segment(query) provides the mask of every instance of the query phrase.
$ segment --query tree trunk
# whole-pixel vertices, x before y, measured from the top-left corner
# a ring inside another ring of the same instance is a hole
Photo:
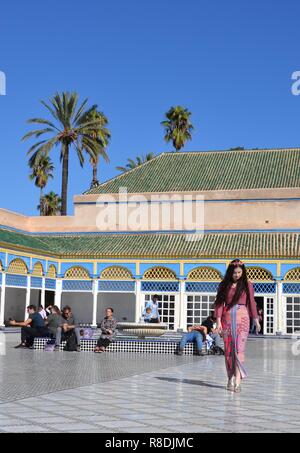
[[[94,182],[97,181],[97,163],[94,163],[93,166],[93,180]]]
[[[62,217],[67,215],[67,206],[68,188],[69,158],[69,145],[67,144],[63,144],[64,150],[63,154],[62,173],[62,184],[61,199],[62,197],[61,213]]]
[[[97,162],[93,162],[93,178],[91,186],[91,188],[95,187],[99,185],[98,176],[98,164]]]
[[[43,208],[42,204],[43,194],[43,188],[41,188],[40,193],[40,216],[43,216]]]

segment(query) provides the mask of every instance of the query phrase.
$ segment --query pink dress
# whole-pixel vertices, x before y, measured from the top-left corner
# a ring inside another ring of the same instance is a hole
[[[246,292],[242,293],[237,305],[232,306],[232,301],[236,291],[236,287],[231,287],[228,292],[224,305],[216,308],[215,313],[216,318],[221,318],[225,350],[225,358],[228,377],[230,379],[235,375],[235,371],[238,366],[242,378],[243,380],[247,375],[244,365],[246,344],[248,338],[250,327],[250,317],[254,319],[258,319],[257,307],[254,296],[254,288],[252,283],[248,280],[248,284],[250,295],[250,303],[247,307],[247,297]]]

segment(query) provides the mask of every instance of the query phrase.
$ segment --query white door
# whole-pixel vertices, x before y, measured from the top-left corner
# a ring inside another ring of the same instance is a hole
[[[186,307],[185,311],[186,315],[185,324],[187,328],[194,325],[201,325],[204,320],[207,319],[214,310],[215,294],[188,294],[186,297]]]
[[[269,335],[275,335],[276,323],[275,302],[275,298],[273,297],[264,297],[264,334]]]

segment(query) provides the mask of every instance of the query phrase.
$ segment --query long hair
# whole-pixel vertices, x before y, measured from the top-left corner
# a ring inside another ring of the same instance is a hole
[[[61,311],[58,306],[53,306],[52,309],[56,314],[61,316],[62,315]]]
[[[231,262],[226,272],[225,276],[223,280],[220,284],[218,290],[217,296],[215,302],[215,309],[221,306],[225,303],[228,292],[233,282],[233,273],[237,267],[241,268],[243,272],[242,277],[238,280],[237,284],[237,288],[233,299],[231,304],[232,306],[237,305],[243,292],[246,292],[247,298],[247,307],[250,303],[250,294],[248,284],[247,271],[244,263],[241,260],[237,259]]]

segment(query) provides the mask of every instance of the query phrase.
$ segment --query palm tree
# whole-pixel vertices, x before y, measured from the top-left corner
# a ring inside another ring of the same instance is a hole
[[[40,211],[42,216],[56,216],[60,213],[61,209],[61,201],[62,201],[58,194],[56,194],[52,191],[48,194],[44,195],[41,199],[40,206],[39,204],[38,208]]]
[[[60,156],[62,164],[62,184],[61,197],[62,201],[61,212],[62,215],[67,215],[67,198],[70,154],[71,148],[75,148],[81,167],[84,163],[83,144],[84,139],[84,149],[91,157],[95,159],[99,151],[99,142],[92,136],[94,129],[103,125],[99,120],[85,123],[81,120],[86,114],[85,110],[88,100],[86,99],[78,108],[78,93],[73,93],[65,92],[61,94],[58,93],[50,99],[49,104],[41,100],[43,106],[48,110],[53,118],[52,122],[48,119],[36,118],[30,119],[27,123],[43,125],[44,128],[32,131],[24,136],[22,140],[26,140],[32,137],[38,138],[45,134],[52,134],[52,137],[39,141],[29,149],[28,155],[31,155],[30,162],[31,167],[38,160],[42,154],[47,154],[55,147],[60,146]]]
[[[184,147],[186,141],[192,139],[192,132],[194,128],[190,120],[192,113],[185,108],[180,106],[171,107],[169,111],[165,114],[167,119],[161,123],[165,130],[165,138],[166,142],[172,141],[174,147],[177,152]]]
[[[98,153],[96,157],[90,156],[90,163],[93,169],[93,176],[92,180],[91,187],[92,188],[99,186],[98,175],[98,167],[100,156],[108,163],[110,160],[106,151],[106,147],[107,147],[111,138],[111,134],[107,127],[108,125],[108,120],[104,113],[98,110],[98,105],[93,105],[86,113],[82,118],[82,122],[98,122],[99,120],[99,125],[92,131],[91,136],[92,139],[97,141],[99,145]],[[83,147],[85,150],[85,139],[83,139]]]
[[[53,178],[53,173],[54,167],[50,157],[44,154],[41,154],[39,159],[31,167],[31,173],[29,177],[30,179],[35,181],[35,186],[40,188],[40,204],[41,206],[41,201],[43,197],[43,191],[46,186],[48,182],[49,178]],[[40,211],[40,215],[42,215],[42,211]]]
[[[127,159],[128,163],[125,167],[116,167],[117,170],[123,173],[138,167],[139,166],[155,158],[155,154],[154,153],[150,153],[145,156],[139,157],[136,158],[136,162],[132,159]]]

